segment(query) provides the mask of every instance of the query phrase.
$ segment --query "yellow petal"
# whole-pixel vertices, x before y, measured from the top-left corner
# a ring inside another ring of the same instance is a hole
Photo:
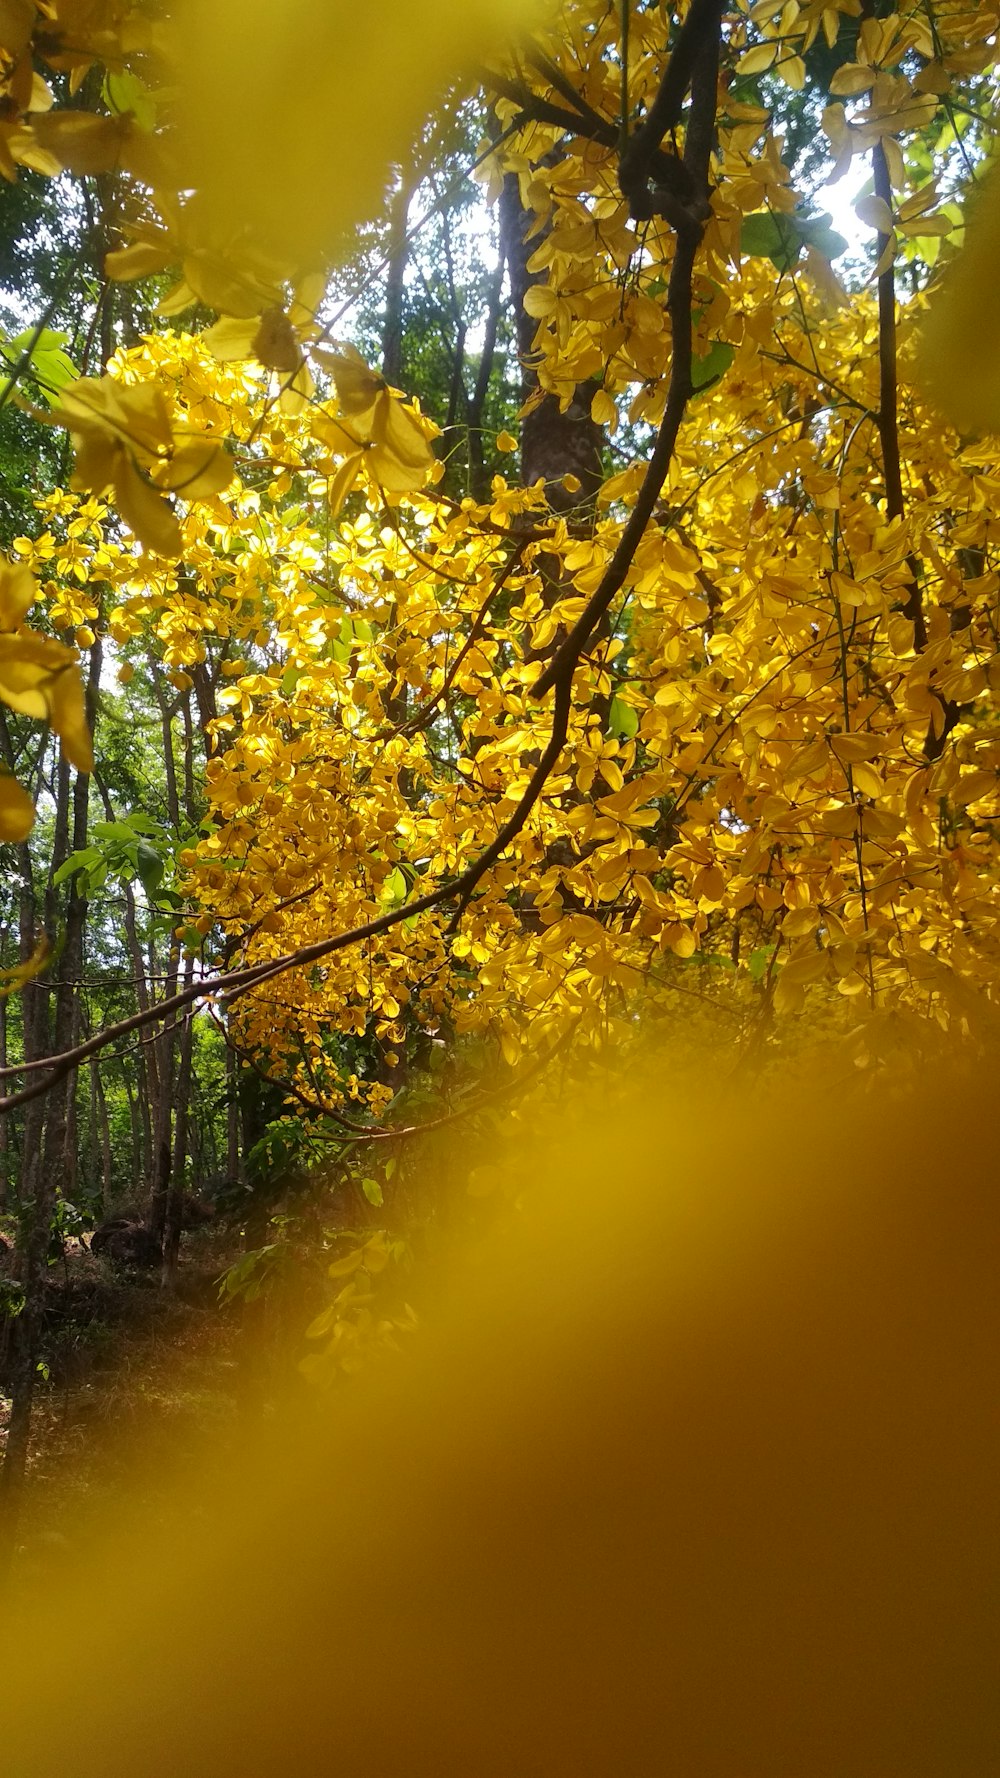
[[[429,472],[433,457],[429,442],[416,421],[407,411],[403,404],[389,395],[387,390],[377,406],[373,428],[373,437],[377,445],[400,465],[425,475]]]
[[[111,251],[105,256],[104,267],[107,277],[121,281],[143,278],[161,273],[169,268],[173,261],[169,250],[145,241],[137,241],[124,248]]]
[[[91,739],[86,717],[85,697],[75,652],[48,638],[32,634],[0,636],[0,698],[19,713],[49,722],[62,741],[67,758],[79,770],[90,771],[93,763]]]
[[[16,635],[0,634],[0,697],[11,709],[39,720],[49,720],[52,690],[55,675],[76,661],[76,653],[62,645],[33,633]]]
[[[315,395],[315,384],[307,363],[303,360],[293,377],[283,379],[278,401],[279,408],[284,412],[294,415],[302,412]]]
[[[591,417],[595,424],[602,426],[614,426],[617,420],[617,409],[614,399],[606,389],[600,389],[594,395],[591,405]]]
[[[183,264],[184,279],[196,298],[207,306],[227,315],[248,318],[259,315],[262,309],[280,302],[280,293],[276,288],[262,282],[251,268],[240,266],[238,255],[223,257],[210,252],[198,250],[185,257]]]
[[[326,273],[316,272],[307,275],[300,280],[296,287],[289,318],[294,326],[298,329],[308,326],[316,320],[326,290],[327,278]]]
[[[94,175],[116,171],[121,165],[124,145],[133,125],[129,117],[103,117],[87,111],[63,108],[34,118],[34,131],[36,138],[60,163],[63,168],[77,175]]]
[[[154,470],[156,484],[164,490],[178,494],[186,500],[205,498],[226,488],[233,479],[234,467],[232,460],[220,444],[205,434],[176,435],[175,447],[168,462],[163,463]]]
[[[27,124],[20,128],[10,131],[6,140],[10,153],[16,162],[47,177],[58,177],[63,169],[58,159],[38,141],[34,132]]]
[[[11,630],[18,627],[37,595],[38,588],[31,571],[23,564],[1,563],[0,568],[0,630]]]
[[[34,823],[35,811],[31,797],[13,777],[3,772],[0,776],[0,841],[6,843],[24,841],[28,836]]]
[[[367,472],[382,491],[394,494],[420,491],[426,484],[428,471],[401,463],[399,459],[377,446],[373,447],[364,454],[363,463]]]
[[[332,516],[336,517],[356,482],[362,466],[362,454],[359,451],[347,458],[331,481],[328,496],[328,502]]]
[[[0,12],[0,46],[10,57],[12,61],[17,60],[29,44],[37,19],[34,5],[28,0],[4,0]]]
[[[218,362],[236,362],[248,360],[254,356],[254,342],[259,326],[259,317],[240,318],[225,316],[198,336]]]
[[[115,501],[122,517],[146,549],[172,559],[180,555],[182,547],[182,535],[179,522],[164,498],[141,476],[128,456],[121,452],[116,469],[114,484]]]
[[[98,379],[80,378],[61,391],[59,404],[53,411],[53,419],[73,432],[91,434],[105,432],[133,449],[144,451],[153,456],[170,448],[172,440],[169,410],[162,392],[155,383],[147,383],[124,388],[108,375]]]
[[[333,378],[340,407],[355,425],[362,426],[374,413],[379,396],[387,389],[384,379],[370,369],[356,349],[345,344],[336,351],[318,350],[314,355],[324,368],[329,370]]]
[[[319,411],[314,415],[313,428],[315,436],[337,455],[352,454],[360,450],[366,441],[363,434],[345,421],[331,417],[328,411]]]
[[[172,444],[170,411],[161,389],[155,382],[140,383],[126,389],[108,377],[101,380],[110,383],[108,394],[110,413],[130,447],[140,449],[154,455],[160,451],[169,449]]]
[[[114,482],[118,459],[123,448],[113,436],[95,427],[84,430],[74,430],[74,467],[70,479],[70,487],[75,491],[90,491],[99,496]]]
[[[195,293],[186,280],[181,278],[156,305],[154,312],[162,317],[172,317],[191,307],[197,299]]]
[[[50,704],[50,725],[60,739],[65,756],[78,771],[88,773],[93,770],[92,740],[86,713],[86,701],[82,678],[77,667],[67,667],[54,679]]]

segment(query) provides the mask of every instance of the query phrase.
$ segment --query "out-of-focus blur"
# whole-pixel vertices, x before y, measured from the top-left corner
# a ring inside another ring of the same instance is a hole
[[[165,39],[174,67],[178,104],[177,150],[184,178],[198,188],[200,213],[223,247],[235,230],[251,237],[258,252],[299,264],[324,264],[337,251],[338,236],[378,213],[395,161],[411,162],[422,126],[450,86],[544,15],[541,0],[426,0],[418,7],[401,0],[380,0],[375,9],[338,0],[179,0]]]
[[[941,287],[931,298],[929,316],[924,325],[921,358],[923,376],[940,408],[963,430],[995,432],[1000,422],[1000,328],[996,298],[1000,267],[1000,180],[995,169],[974,189],[962,252],[948,267]]]
[[[519,1148],[497,1233],[465,1254],[402,1356],[382,1360],[245,1447],[232,1465],[177,1475],[172,1530],[111,1532],[72,1587],[22,1604],[3,1644],[3,1773],[18,1778],[307,1778],[341,1772],[380,1778],[500,1778],[666,1774],[693,1778],[981,1778],[1000,1769],[997,1204],[994,1063],[970,1077],[881,1083],[867,1093],[800,1079],[793,1090],[676,1087],[666,1059],[612,1105],[576,1107]]]

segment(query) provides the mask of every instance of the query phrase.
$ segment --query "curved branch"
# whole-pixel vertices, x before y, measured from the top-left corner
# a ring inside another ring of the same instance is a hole
[[[637,500],[604,576],[574,626],[532,688],[534,696],[542,696],[568,671],[571,675],[600,622],[622,586],[661,493],[692,391],[692,344],[693,270],[702,230],[700,224],[678,235],[668,288],[667,304],[672,326],[671,370],[663,418]],[[709,164],[717,101],[718,59],[718,34],[698,44],[701,58],[695,73],[695,84],[684,162],[697,191],[707,194]]]

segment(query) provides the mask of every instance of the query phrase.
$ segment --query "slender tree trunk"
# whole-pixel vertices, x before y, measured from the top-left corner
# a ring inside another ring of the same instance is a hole
[[[389,223],[389,261],[386,274],[386,292],[382,344],[382,374],[388,383],[395,386],[400,383],[402,370],[403,308],[405,274],[407,259],[407,220],[412,191],[408,184],[401,183],[391,199]]]
[[[106,1214],[113,1190],[113,1161],[110,1123],[105,1090],[98,1058],[91,1060],[91,1074],[94,1091],[94,1108],[96,1115],[96,1124],[99,1131],[101,1152],[101,1176],[102,1184],[101,1203],[102,1215]],[[133,1133],[136,1127],[133,1123]]]
[[[75,876],[69,882],[62,918],[62,941],[55,992],[53,1050],[57,1054],[74,1046],[80,1034],[85,942],[88,904]],[[56,828],[46,902],[46,927],[52,939],[60,923],[60,896],[52,878],[70,853],[84,849],[88,841],[90,785],[89,775],[77,773],[70,789],[70,765],[60,753]],[[46,1095],[45,1165],[53,1198],[72,1197],[77,1175],[77,1073],[74,1069]],[[94,724],[102,658],[99,642],[91,650],[87,687],[90,722]]]
[[[12,1326],[11,1407],[3,1469],[0,1479],[0,1582],[4,1578],[15,1546],[27,1465],[42,1316],[52,1196],[42,1157],[45,1120],[43,1095],[26,1104],[22,1130],[22,1163],[18,1188],[19,1233],[17,1258],[25,1305]],[[24,1061],[35,1061],[51,1053],[49,1023],[49,987],[42,974],[27,981],[22,991]],[[19,870],[19,960],[27,963],[37,947],[37,909],[33,863],[29,845],[25,841],[16,847]],[[0,743],[10,769],[15,763],[6,716],[0,710]],[[57,802],[56,840],[59,834],[59,807]]]
[[[143,1142],[135,1145],[134,1154],[141,1163],[138,1170],[144,1183],[152,1181],[154,1167],[154,1127],[157,1107],[159,1103],[158,1039],[142,1041],[136,1051],[136,1085]],[[134,984],[139,1010],[145,1012],[151,1005],[155,990],[151,975],[147,973],[147,966],[138,933],[137,915],[134,891],[131,884],[125,884],[125,929],[127,949],[134,973]]]
[[[136,1161],[140,1162],[139,1169],[144,1180],[150,1177],[152,1168],[151,1153],[152,1149],[148,1100],[144,1098],[143,1109],[146,1117],[142,1117],[127,1067],[122,1070],[129,1111],[132,1140],[133,1166],[133,1186],[135,1182]]]
[[[166,1224],[173,1156],[174,1072],[178,1022],[170,1019],[162,1028],[149,1053],[155,1052],[158,1094],[154,1117],[152,1186],[147,1221],[150,1229],[162,1246]],[[172,939],[163,989],[163,998],[171,999],[178,989],[180,961],[179,944]],[[150,948],[150,975],[154,980],[157,974],[155,952]]]
[[[225,1052],[225,1059],[227,1088],[226,1113],[227,1150],[226,1157],[227,1183],[244,1182],[245,1176],[242,1157],[239,1088],[239,1061],[234,1050],[227,1044]]]
[[[172,1110],[169,1089],[169,1077],[172,1070],[168,1070],[165,1077],[161,1077],[161,1101],[157,1109],[154,1136],[153,1174],[147,1220],[150,1231],[162,1245],[165,1230],[172,1164]]]
[[[66,904],[55,1000],[53,1046],[56,1053],[72,1047],[79,1035],[85,933],[88,904],[72,879]],[[47,1095],[46,1144],[46,1165],[51,1174],[53,1196],[71,1196],[77,1169],[75,1113],[77,1078],[75,1069]],[[87,846],[89,787],[87,777],[78,773],[73,791],[73,823],[71,849],[75,851]],[[58,869],[70,850],[68,840],[54,851],[53,868]],[[65,782],[67,803],[69,799],[68,768],[60,776],[60,786]],[[53,908],[49,918],[57,918]]]
[[[162,1281],[165,1287],[172,1287],[175,1281],[183,1222],[185,1175],[185,1163],[187,1155],[194,1033],[194,1016],[189,1010],[183,1021],[179,1045],[179,1060],[174,1098],[174,1141],[171,1184],[167,1196],[163,1240],[163,1260]],[[194,979],[194,957],[188,957],[184,972],[184,987],[189,989]]]
[[[60,751],[56,767],[56,808],[52,851],[44,901],[46,933],[50,944],[54,945],[59,933],[61,908],[59,891],[53,880],[56,872],[68,857],[70,845],[71,776],[69,763]],[[61,1194],[64,1182],[62,1172],[65,1150],[66,1115],[67,1097],[72,1077],[65,1077],[42,1099],[44,1122],[42,1173],[45,1183],[45,1197],[51,1210]],[[43,1053],[54,1053],[70,1046],[75,985],[72,979],[74,961],[67,953],[67,933],[64,928],[62,947],[55,966],[57,977],[54,995],[54,1019],[49,1047]]]
[[[496,270],[490,286],[483,344],[474,387],[468,403],[466,415],[471,495],[475,500],[484,500],[489,492],[489,478],[486,471],[483,437],[485,409],[496,351],[497,338],[502,299],[505,260],[501,249]]]

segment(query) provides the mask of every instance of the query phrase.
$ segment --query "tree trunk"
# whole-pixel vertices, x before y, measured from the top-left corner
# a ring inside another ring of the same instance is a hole
[[[123,1078],[129,1110],[132,1139],[133,1167],[133,1187],[135,1183],[136,1163],[138,1161],[142,1179],[149,1180],[152,1170],[152,1143],[149,1114],[148,1097],[143,1094],[142,1115],[137,1100],[138,1095],[133,1089],[127,1065],[123,1069]],[[142,1093],[141,1081],[138,1092]]]
[[[171,1182],[166,1201],[162,1251],[163,1255],[162,1284],[171,1289],[175,1281],[183,1221],[185,1170],[188,1140],[189,1106],[191,1092],[194,1027],[193,1012],[189,1009],[183,1021],[179,1046],[179,1061],[174,1098],[174,1141]],[[189,989],[194,979],[194,957],[188,957],[184,972],[184,987]]]
[[[11,1407],[3,1469],[0,1478],[0,1582],[4,1578],[15,1546],[27,1465],[42,1316],[52,1195],[41,1155],[45,1124],[44,1095],[26,1104],[22,1132],[22,1164],[18,1195],[19,1224],[18,1261],[25,1306],[12,1324]],[[22,993],[24,1061],[31,1062],[50,1054],[49,987],[43,976],[37,975],[25,983]],[[26,963],[35,952],[37,913],[33,864],[29,846],[24,841],[16,846],[20,878],[19,901],[19,960]],[[14,754],[5,714],[0,710],[0,743],[9,768],[14,767]],[[58,840],[61,813],[57,801],[56,835]]]
[[[501,246],[496,271],[490,285],[483,343],[474,388],[468,403],[466,416],[470,482],[470,492],[474,500],[484,501],[489,493],[489,478],[487,474],[483,444],[483,432],[485,409],[495,357],[503,288],[505,259]]]
[[[95,1057],[90,1064],[94,1091],[94,1104],[100,1136],[101,1152],[101,1171],[102,1183],[101,1204],[102,1214],[106,1214],[112,1196],[113,1186],[113,1161],[110,1123],[106,1097],[99,1060]],[[133,1133],[136,1127],[133,1123]]]
[[[239,1088],[239,1061],[235,1052],[227,1043],[225,1054],[227,1089],[227,1155],[226,1159],[227,1173],[227,1183],[246,1182],[241,1141],[241,1126]]]
[[[382,374],[389,385],[398,386],[402,373],[403,312],[404,287],[407,258],[407,217],[413,190],[405,183],[401,182],[390,203],[389,226],[389,256],[386,274],[386,293],[382,340]]]
[[[557,512],[568,513],[581,507],[591,512],[603,479],[602,452],[603,432],[590,416],[590,406],[596,385],[580,385],[564,414],[556,397],[548,393],[521,421],[522,476],[526,487],[542,480],[550,506]],[[538,380],[532,365],[532,347],[537,324],[524,309],[525,292],[536,280],[527,265],[542,237],[537,236],[528,244],[524,236],[534,217],[522,206],[517,176],[509,173],[505,178],[499,205],[502,250],[508,269],[519,359],[522,369],[522,404],[538,391]],[[574,475],[582,486],[573,493],[561,485],[568,474]]]
[[[143,1142],[134,1151],[140,1162],[141,1181],[148,1183],[152,1179],[154,1168],[154,1133],[155,1109],[159,1101],[158,1052],[156,1039],[145,1039],[136,1050],[136,1087]],[[125,884],[125,929],[127,949],[134,972],[134,983],[139,1010],[145,1012],[151,1004],[153,983],[147,972],[146,963],[138,934],[135,898],[131,884]]]

